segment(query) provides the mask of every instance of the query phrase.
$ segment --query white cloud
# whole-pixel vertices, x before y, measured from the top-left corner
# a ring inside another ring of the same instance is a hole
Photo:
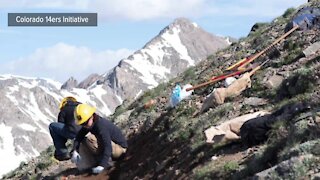
[[[119,0],[115,1],[111,0],[97,0],[89,4],[89,9],[97,10],[102,17],[106,19],[122,19],[139,20],[143,20],[159,18],[174,18],[183,16],[186,17],[199,17],[210,11],[206,6],[207,0],[184,0],[183,2],[180,0],[130,0],[132,1],[124,0]]]
[[[188,17],[197,16],[201,16],[207,8],[206,3],[209,0],[184,0],[182,4],[180,0],[112,0],[58,0],[54,1],[50,0],[41,0],[43,1],[35,0],[5,0],[0,2],[0,8],[21,8],[37,9],[41,8],[50,9],[68,9],[74,11],[79,10],[85,12],[97,12],[99,17],[109,20],[119,19],[140,20],[159,18],[176,17],[184,16]]]
[[[89,0],[58,0],[54,1],[48,0],[2,0],[0,3],[0,9],[11,8],[28,8],[32,9],[37,8],[48,8],[67,9],[86,9],[88,5],[87,4],[91,1]]]
[[[4,64],[0,64],[2,73],[7,73],[28,76],[46,77],[54,79],[63,82],[67,80],[71,76],[72,76],[81,81],[82,80],[92,73],[103,73],[115,66],[122,59],[133,53],[133,50],[124,49],[120,49],[115,51],[109,50],[102,51],[96,52],[86,47],[78,47],[62,43],[59,43],[51,47],[37,49],[27,57],[22,57]]]
[[[166,18],[187,17],[191,18],[215,15],[248,15],[274,17],[280,13],[289,6],[296,6],[307,2],[304,0],[270,0],[266,1],[248,0],[226,1],[228,0],[146,0],[67,0],[58,0],[54,1],[50,0],[2,0],[0,3],[0,7],[5,8],[28,8],[32,9],[36,8],[57,9],[67,9],[75,11],[78,10],[85,12],[97,12],[99,17],[100,18],[110,20],[124,19],[135,20],[142,20],[160,18]]]

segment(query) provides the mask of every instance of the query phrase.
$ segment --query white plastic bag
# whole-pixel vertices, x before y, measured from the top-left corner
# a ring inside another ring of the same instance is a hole
[[[233,82],[237,80],[237,79],[233,77],[229,77],[225,79],[224,84],[225,87],[229,87]]]
[[[194,87],[190,84],[187,84],[184,86],[183,87],[180,94],[180,100],[186,99],[192,94],[194,90],[187,91],[186,89]]]

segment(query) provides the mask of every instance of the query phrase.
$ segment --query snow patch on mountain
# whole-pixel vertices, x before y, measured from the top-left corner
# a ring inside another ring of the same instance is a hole
[[[17,85],[13,85],[15,86],[11,86],[9,87],[10,93],[18,92],[19,90],[19,86]]]
[[[180,34],[181,30],[179,26],[178,26],[171,29],[172,30],[167,30],[160,35],[160,40],[156,41],[151,41],[149,44],[139,51],[135,52],[129,59],[122,60],[130,65],[131,65],[130,70],[134,71],[138,71],[142,75],[138,77],[146,84],[151,85],[150,88],[156,87],[159,83],[159,80],[163,80],[167,79],[168,74],[172,73],[170,69],[166,67],[163,63],[164,57],[170,55],[169,49],[174,49],[179,55],[180,59],[175,61],[186,60],[189,66],[195,66],[195,61],[189,56],[187,48],[183,44],[180,39],[179,32]]]
[[[133,54],[134,61],[130,60],[123,60],[126,62],[131,65],[134,69],[135,70],[141,73],[140,79],[147,84],[154,86],[154,87],[158,85],[158,83],[155,77],[161,78],[165,78],[166,77],[166,73],[170,73],[170,70],[161,65],[153,64],[145,59],[143,57],[141,54],[135,54],[134,56]]]
[[[198,24],[194,22],[192,23],[197,29],[198,25]]]
[[[16,106],[20,105],[19,104],[16,98],[14,98],[16,97],[12,95],[13,93],[14,92],[11,91],[7,92],[5,96]]]
[[[52,113],[48,108],[44,108],[45,112],[51,117],[52,117],[54,120],[57,116]]]
[[[103,105],[103,108],[101,110],[102,112],[107,114],[107,115],[111,114],[111,112],[107,105],[102,98],[103,95],[107,94],[107,93],[103,88],[102,86],[104,85],[98,85],[93,89],[89,91],[92,92],[98,99]]]
[[[162,37],[165,41],[167,44],[167,46],[172,47],[180,54],[180,58],[187,61],[189,64],[189,66],[193,66],[195,65],[195,61],[189,56],[187,48],[183,45],[180,39],[179,34],[181,30],[180,28],[176,27],[175,26],[172,30],[172,33],[170,33],[170,31],[165,32],[162,36]]]
[[[0,125],[0,143],[1,141],[0,148],[0,158],[2,161],[2,163],[0,163],[0,176],[19,166],[20,162],[24,160],[26,160],[27,157],[26,156],[22,154],[17,155],[14,153],[16,147],[14,143],[14,139],[12,133],[11,134],[12,128],[13,127],[9,127],[2,123]]]
[[[26,112],[32,116],[30,117],[35,117],[32,119],[38,120],[36,121],[41,121],[46,124],[49,124],[51,120],[50,118],[49,118],[41,111],[39,106],[37,102],[36,101],[34,94],[30,94],[29,99],[30,100],[28,105],[27,106]]]
[[[123,99],[118,95],[115,93],[116,97],[121,104],[123,103]]]
[[[27,131],[31,131],[35,132],[36,131],[36,127],[30,125],[30,124],[23,123],[17,126],[21,128],[22,128],[22,129]],[[28,139],[29,141],[29,136]]]

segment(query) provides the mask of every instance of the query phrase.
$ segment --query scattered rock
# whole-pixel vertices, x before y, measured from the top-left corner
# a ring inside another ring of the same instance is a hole
[[[253,179],[257,180],[260,179],[299,179],[305,175],[306,174],[309,167],[305,167],[308,166],[304,164],[304,161],[307,161],[317,157],[315,157],[309,154],[307,155],[300,156],[298,157],[294,157],[288,160],[282,162],[270,168],[256,174]],[[296,171],[299,167],[300,172]]]
[[[225,54],[221,56],[225,58],[229,58],[233,55],[231,54]]]
[[[128,120],[130,115],[133,110],[134,109],[126,111],[125,112],[116,117],[116,118],[115,122],[122,123],[126,123]]]
[[[273,89],[279,87],[282,82],[284,79],[282,76],[276,75],[271,76],[268,80],[267,79],[266,85],[269,89]]]
[[[248,97],[250,98],[246,98],[244,101],[244,104],[253,106],[257,106],[264,105],[268,103],[266,99],[254,97]]]
[[[320,140],[315,140],[311,141],[308,141],[301,144],[299,144],[292,148],[287,152],[286,151],[282,157],[279,158],[284,159],[288,159],[297,156],[299,156],[307,154],[313,154],[313,150],[318,148],[317,147],[320,145]]]
[[[157,103],[157,101],[153,99],[151,99],[145,103],[144,106],[145,109],[148,109],[153,106]]]
[[[158,172],[159,172],[167,166],[165,165],[169,162],[167,161],[163,161],[161,164],[157,162],[156,163],[157,165],[155,171]]]
[[[314,54],[319,50],[320,50],[320,41],[319,41],[315,43],[314,43],[304,50],[303,53],[306,57],[310,56]]]
[[[219,158],[216,156],[212,156],[211,159],[213,161],[217,160]]]

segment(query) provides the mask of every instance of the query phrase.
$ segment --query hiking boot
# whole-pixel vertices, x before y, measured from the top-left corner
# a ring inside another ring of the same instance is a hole
[[[60,161],[70,160],[68,159],[70,159],[70,155],[68,153],[64,153],[66,154],[56,155],[55,153],[54,158]]]

